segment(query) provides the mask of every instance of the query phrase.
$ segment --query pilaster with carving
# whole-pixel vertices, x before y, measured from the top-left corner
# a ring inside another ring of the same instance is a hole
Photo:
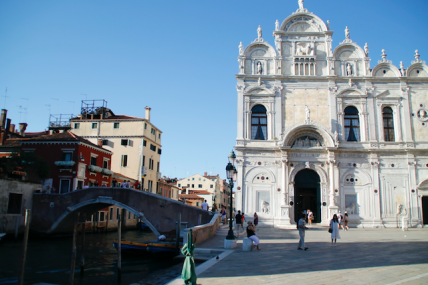
[[[395,103],[394,114],[395,120],[394,124],[396,127],[396,141],[400,142],[404,141],[402,139],[401,120],[401,105],[402,104],[398,103],[396,105]]]
[[[375,228],[380,227],[384,227],[383,226],[381,218],[381,197],[380,184],[379,167],[380,163],[378,159],[378,155],[376,154],[371,154],[370,159],[371,170],[371,174],[373,178],[373,187],[371,190],[370,196],[372,201],[373,201],[373,210],[372,208],[373,216],[373,227]]]
[[[407,158],[408,160],[409,183],[409,188],[411,188],[406,191],[408,202],[409,200],[410,218],[411,216],[410,222],[410,226],[421,225],[422,223],[422,218],[420,215],[419,208],[419,204],[418,206],[419,201],[416,193],[417,181],[416,171],[417,163],[414,155],[409,153]],[[415,192],[410,191],[413,189]]]
[[[329,183],[330,181],[329,189],[330,187],[329,196],[329,215],[330,213],[329,220],[335,214],[337,214],[339,208],[336,203],[335,185],[334,181],[335,181],[334,175],[335,171],[335,167],[336,161],[334,152],[329,152],[329,155],[327,163],[329,164]]]

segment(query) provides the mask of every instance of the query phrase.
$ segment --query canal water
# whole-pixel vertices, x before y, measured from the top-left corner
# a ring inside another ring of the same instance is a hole
[[[76,272],[74,280],[76,284],[128,284],[140,281],[150,277],[150,275],[160,270],[164,270],[174,265],[172,258],[155,258],[149,255],[122,255],[122,278],[118,282],[117,267],[117,252],[113,245],[113,241],[117,239],[117,232],[85,234],[85,260],[86,264],[83,277],[80,274],[81,238],[79,234],[77,240]],[[71,260],[72,237],[58,237],[54,238],[45,238],[29,239],[24,278],[24,284],[48,283],[53,284],[69,284]],[[2,240],[0,244],[0,284],[13,284],[18,282],[22,252],[22,239],[16,242],[12,240]],[[156,240],[156,236],[150,231],[122,231],[122,240],[135,241]]]

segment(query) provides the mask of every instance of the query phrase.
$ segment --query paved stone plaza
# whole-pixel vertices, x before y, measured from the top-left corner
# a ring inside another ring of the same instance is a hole
[[[398,229],[351,229],[345,232],[341,231],[341,238],[335,247],[330,246],[330,236],[326,228],[317,227],[309,229],[306,233],[306,239],[308,251],[297,250],[298,236],[298,231],[294,229],[260,228],[257,233],[261,241],[261,251],[242,252],[242,234],[238,242],[238,249],[203,272],[198,277],[198,284],[284,284],[288,283],[305,284],[428,284],[428,229],[410,229],[404,232]],[[211,239],[198,245],[197,248],[210,248],[217,249],[222,248],[224,236],[216,236]]]

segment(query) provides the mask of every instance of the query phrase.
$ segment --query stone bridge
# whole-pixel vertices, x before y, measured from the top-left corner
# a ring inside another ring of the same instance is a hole
[[[108,206],[115,205],[127,210],[143,220],[157,236],[163,234],[170,237],[175,237],[178,214],[181,213],[181,222],[187,222],[188,227],[192,227],[198,225],[199,214],[201,217],[201,224],[209,223],[212,217],[211,213],[198,208],[186,205],[181,202],[167,198],[151,193],[132,189],[97,187],[93,187],[62,194],[51,194],[35,193],[33,196],[33,201],[31,225],[31,230],[42,234],[65,233],[71,233],[73,230],[74,222],[77,218],[77,213],[86,214],[87,217]]]

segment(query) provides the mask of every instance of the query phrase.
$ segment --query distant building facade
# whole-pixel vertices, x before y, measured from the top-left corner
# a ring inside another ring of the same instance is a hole
[[[94,109],[82,107],[82,114],[77,117],[70,120],[72,132],[96,144],[102,145],[104,148],[113,152],[111,164],[111,169],[115,172],[139,181],[143,190],[156,193],[157,182],[161,178],[160,167],[160,160],[162,151],[161,138],[162,132],[150,122],[150,114],[151,108],[146,107],[145,118],[130,117],[123,115],[115,115],[110,109],[103,107],[99,107]]]
[[[208,191],[212,195],[203,197],[207,200],[210,210],[215,202],[220,210],[222,203],[222,195],[220,189],[220,184],[223,180],[220,179],[219,175],[209,176],[205,171],[204,176],[196,174],[187,178],[182,179],[177,181],[177,186],[186,190],[181,192],[183,194],[187,193],[188,194],[193,192],[191,191]]]
[[[282,22],[276,22],[272,46],[263,39],[261,27],[256,39],[245,48],[241,43],[239,47],[239,72],[237,76],[238,114],[236,143],[238,178],[236,185],[236,209],[248,213],[258,212],[261,225],[282,226],[294,224],[305,209],[312,209],[316,222],[326,225],[335,213],[348,211],[351,225],[361,227],[395,227],[405,218],[412,227],[428,223],[428,86],[428,67],[416,51],[414,60],[406,69],[401,61],[399,68],[389,61],[383,49],[379,62],[372,68],[368,45],[361,47],[351,40],[350,31],[346,26],[344,40],[333,50],[331,26],[306,9],[300,1],[301,7]]]

